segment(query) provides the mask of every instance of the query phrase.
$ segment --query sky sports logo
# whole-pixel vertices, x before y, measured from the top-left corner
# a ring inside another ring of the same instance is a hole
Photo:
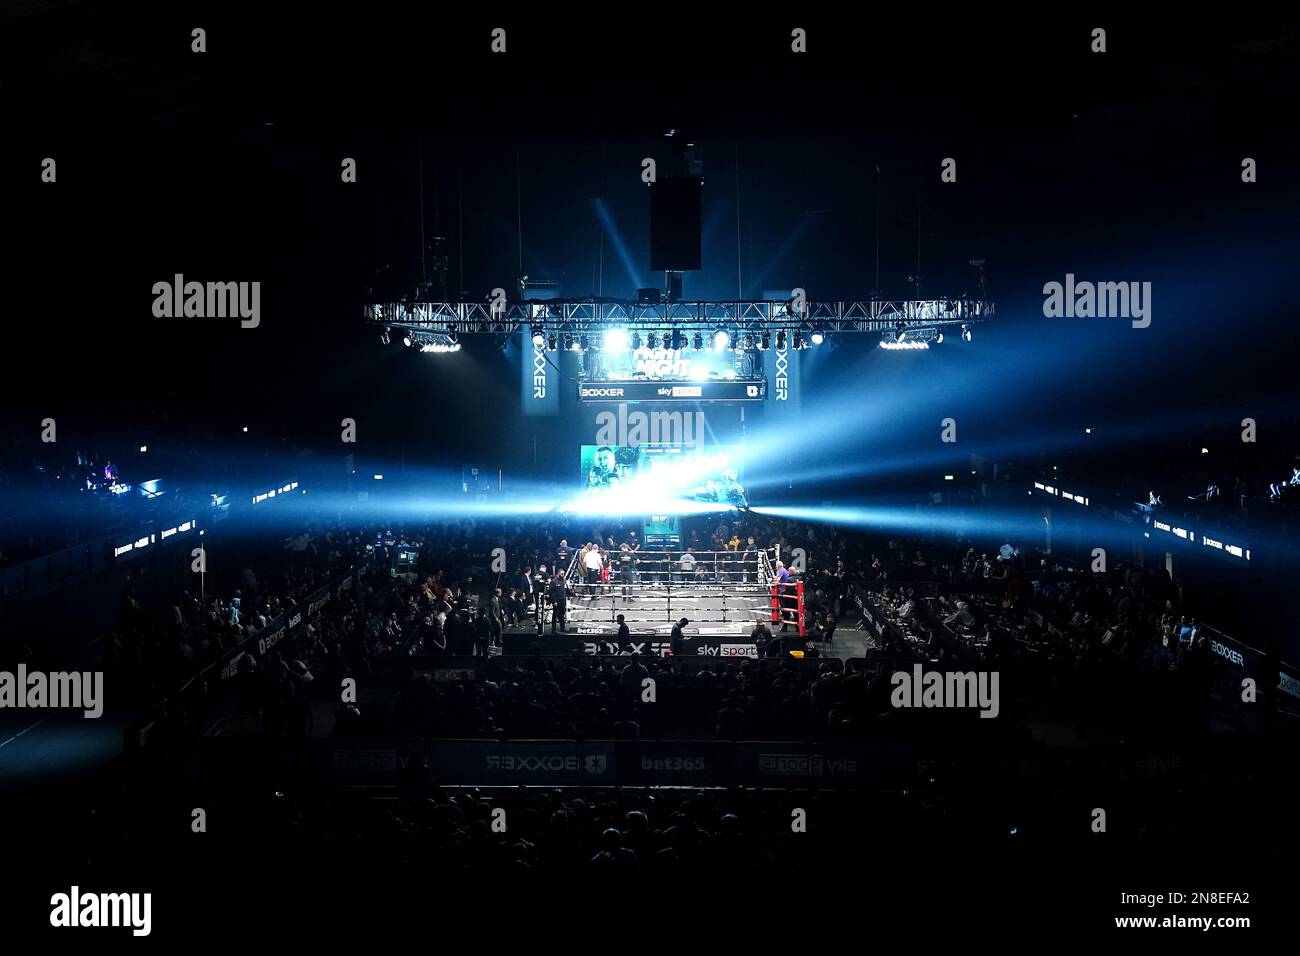
[[[838,776],[856,774],[858,769],[858,760],[850,758],[828,758],[818,754],[760,754],[758,760],[758,773],[764,776],[812,777]]]
[[[724,643],[715,647],[708,645],[701,646],[698,650],[698,654],[702,656],[735,657],[757,658],[757,644]]]

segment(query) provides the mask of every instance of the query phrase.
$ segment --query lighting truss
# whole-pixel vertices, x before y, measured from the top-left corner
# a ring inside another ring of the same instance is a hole
[[[445,331],[428,331],[421,329],[408,330],[405,340],[410,342],[410,346],[426,353],[448,353],[460,351],[460,344],[452,335]]]
[[[941,329],[933,324],[922,327],[908,327],[896,323],[892,329],[882,335],[879,345],[882,350],[925,350],[943,342],[944,335]]]
[[[643,303],[589,299],[506,302],[495,308],[491,302],[403,302],[364,305],[364,322],[390,329],[465,334],[511,334],[587,336],[592,349],[602,347],[606,331],[617,329],[647,341],[650,334],[680,333],[687,343],[697,331],[709,342],[720,328],[729,331],[735,344],[750,334],[755,342],[779,331],[800,332],[805,341],[815,329],[826,335],[838,333],[892,333],[901,324],[910,340],[915,332],[951,326],[970,326],[994,319],[995,303],[976,299],[809,301],[800,310],[794,301],[748,300]]]

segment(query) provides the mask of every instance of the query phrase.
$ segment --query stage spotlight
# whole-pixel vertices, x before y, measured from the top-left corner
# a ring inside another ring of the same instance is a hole
[[[547,341],[547,348],[552,352],[558,350],[558,337],[556,333],[553,332],[549,334]]]
[[[415,344],[414,336],[409,332],[403,334],[402,342],[404,346],[410,348]]]
[[[715,349],[721,351],[730,348],[731,342],[729,334],[724,330],[719,329],[715,334],[713,342]]]
[[[642,347],[642,340],[639,332],[633,332],[631,338],[631,350],[636,351]]]
[[[935,344],[942,344],[944,337],[942,332],[938,332],[936,335],[934,340]]]
[[[754,347],[755,341],[752,333],[746,333],[744,337],[744,348],[751,351]]]
[[[566,351],[571,351],[574,346],[573,337],[571,333],[565,332],[562,337],[563,349]]]
[[[896,324],[894,333],[896,342],[902,342],[905,336],[905,323],[901,321]]]
[[[532,340],[534,347],[540,349],[546,344],[546,339],[544,334],[544,330],[542,326],[534,325],[531,330],[532,332]]]
[[[800,350],[805,347],[801,330],[795,330],[793,334],[793,350]]]
[[[384,328],[381,332],[380,338],[381,344],[386,346],[390,344],[390,331],[388,328]]]
[[[770,345],[770,331],[764,329],[761,333],[760,343],[759,348],[763,350],[769,349]]]
[[[678,330],[673,330],[670,337],[666,335],[666,340],[671,342],[671,349],[674,351],[679,351],[684,349],[686,344],[684,333]]]
[[[579,351],[585,351],[588,349],[589,341],[586,334],[580,334],[578,341],[578,347]]]
[[[447,325],[447,335],[450,343],[455,344],[458,342],[458,333],[454,325]]]
[[[972,341],[972,330],[970,324],[963,324],[961,327],[961,337],[963,341],[968,342]]]
[[[783,329],[777,332],[776,339],[776,347],[778,351],[786,349],[786,333]]]
[[[647,348],[654,351],[658,346],[658,340],[656,334],[652,332],[649,332],[647,338]]]
[[[703,337],[701,333],[697,331],[694,335],[693,340],[693,346],[696,351],[702,350],[704,346],[703,341]]]
[[[611,329],[605,333],[603,346],[606,351],[615,352],[621,352],[627,350],[628,340],[627,334],[624,330],[618,329]]]
[[[824,333],[820,330],[814,330],[811,336],[811,340],[814,345],[821,345],[824,341]]]

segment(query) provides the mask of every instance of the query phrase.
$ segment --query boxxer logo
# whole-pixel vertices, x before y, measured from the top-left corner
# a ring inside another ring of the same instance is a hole
[[[535,347],[533,361],[534,368],[532,381],[533,385],[533,398],[541,400],[546,398],[547,390],[546,356],[544,350]]]
[[[591,655],[630,656],[634,654],[644,655],[648,652],[661,656],[671,648],[671,643],[662,641],[656,642],[627,642],[604,641],[600,642],[584,642],[584,653]]]
[[[789,388],[788,371],[788,354],[786,348],[778,348],[775,352],[775,396],[777,401],[788,401]]]
[[[488,768],[510,772],[538,772],[553,771],[576,772],[580,768],[577,756],[553,756],[547,757],[533,756],[487,755],[486,760]]]
[[[488,768],[513,773],[534,773],[555,772],[576,773],[580,771],[596,775],[605,773],[609,766],[607,754],[588,754],[583,758],[573,755],[531,756],[497,755],[488,755],[485,759]]]

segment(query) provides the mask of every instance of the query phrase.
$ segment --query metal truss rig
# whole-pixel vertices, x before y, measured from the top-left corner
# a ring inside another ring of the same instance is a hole
[[[692,332],[788,330],[877,333],[898,328],[900,323],[908,328],[975,324],[990,321],[996,312],[994,302],[972,299],[884,300],[826,302],[806,301],[801,311],[793,300],[688,301],[673,303],[635,303],[590,299],[505,302],[495,307],[492,302],[418,302],[369,304],[364,307],[365,323],[392,329],[461,334],[512,334],[521,330],[536,332],[598,333],[611,329],[658,331],[665,329]]]

